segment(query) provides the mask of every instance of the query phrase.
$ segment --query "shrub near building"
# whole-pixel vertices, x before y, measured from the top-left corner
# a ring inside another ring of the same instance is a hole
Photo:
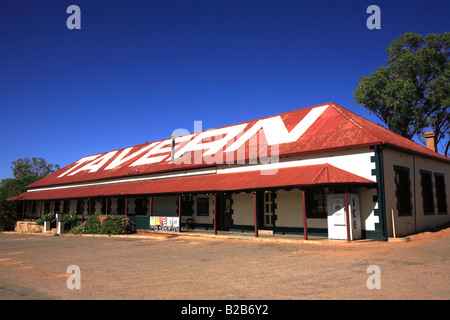
[[[134,233],[136,230],[135,224],[128,217],[124,215],[102,215],[96,214],[91,216],[82,224],[77,227],[73,229],[74,233],[93,234],[127,234]]]

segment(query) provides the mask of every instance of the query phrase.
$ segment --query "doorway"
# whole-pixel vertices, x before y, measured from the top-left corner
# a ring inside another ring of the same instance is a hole
[[[273,221],[274,215],[275,206],[274,201],[275,197],[275,193],[271,191],[267,191],[264,193],[263,202],[264,200],[263,207],[263,220],[264,228],[272,228],[274,225]]]
[[[231,224],[231,195],[225,194],[217,194],[216,197],[216,211],[217,225],[216,223],[217,230],[224,231],[229,231]]]

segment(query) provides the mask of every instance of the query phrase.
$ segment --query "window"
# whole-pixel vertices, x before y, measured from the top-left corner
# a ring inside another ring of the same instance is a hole
[[[101,214],[111,214],[111,200],[108,198],[102,198],[101,201]]]
[[[96,209],[96,199],[89,199],[88,202],[88,215],[94,214]]]
[[[183,195],[181,198],[181,214],[184,216],[192,216],[194,212],[193,205],[194,205],[194,201],[192,196],[190,195]]]
[[[434,172],[435,180],[436,193],[438,214],[447,214],[446,190],[445,189],[445,177],[443,174],[435,173]]]
[[[127,208],[125,208],[125,204],[129,205],[128,204],[128,203],[125,198],[126,197],[118,197],[117,200],[117,206],[116,213],[119,214],[125,214],[125,213],[127,210]]]
[[[141,197],[143,198],[136,198],[135,201],[135,207],[134,212],[135,210],[135,215],[147,215],[148,212],[147,203],[148,202],[146,197]]]
[[[209,198],[204,197],[206,198],[201,197],[203,198],[197,198],[197,216],[208,216],[209,214]]]
[[[64,200],[63,205],[63,213],[69,213],[70,211],[70,200]],[[57,211],[59,211],[58,209]]]
[[[76,210],[77,214],[83,214],[84,212],[84,201],[83,199],[79,199],[77,202],[77,206]]]
[[[31,208],[31,213],[35,214],[37,209],[37,205],[36,201],[32,201]]]
[[[412,214],[411,196],[410,185],[410,177],[409,179],[410,172],[409,168],[398,166],[394,166],[396,190],[397,204],[398,216],[411,216]]]
[[[424,214],[426,215],[430,215],[434,214],[434,198],[433,189],[432,176],[431,172],[420,170],[421,182],[422,192],[423,206]]]
[[[327,216],[327,207],[326,194],[322,191],[312,191],[307,193],[307,217],[310,218],[326,218]]]
[[[60,201],[58,200],[56,201],[54,201],[54,212],[56,212],[60,211]]]
[[[48,200],[44,202],[44,213],[49,213],[51,209],[51,201]]]

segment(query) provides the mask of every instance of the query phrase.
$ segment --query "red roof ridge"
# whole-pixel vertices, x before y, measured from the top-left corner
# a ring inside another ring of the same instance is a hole
[[[368,130],[366,126],[363,126],[360,122],[361,120],[365,122],[370,122],[371,124],[375,124],[374,123],[355,113],[341,106],[336,104],[337,103],[330,102],[328,105],[332,107],[344,117],[349,121],[369,135],[375,140],[379,140],[379,137],[375,136],[373,133]],[[386,130],[388,130],[387,129],[380,126],[379,127]],[[347,113],[351,113],[351,117],[349,114]],[[380,141],[378,142],[382,142],[384,141]]]
[[[386,128],[363,117],[343,107],[332,102],[327,103],[349,121],[353,123],[373,139],[373,145],[378,144],[387,145],[421,154],[446,161],[450,161],[450,158],[447,157],[429,149],[397,133]]]
[[[259,131],[250,131],[252,135],[266,134],[271,132],[266,130],[276,130],[278,126],[269,126],[261,131],[259,120],[278,117],[277,122],[285,132],[292,132],[301,122],[314,108],[322,107],[319,113],[312,124],[307,124],[308,128],[294,141],[286,139],[279,144],[279,157],[297,156],[303,154],[382,145],[401,151],[420,154],[441,161],[450,162],[450,159],[393,132],[363,117],[332,102],[320,104],[293,110],[240,123],[249,125],[244,130],[245,134],[255,126]],[[59,185],[120,178],[125,178],[158,173],[196,169],[210,167],[226,163],[226,158],[223,149],[216,151],[217,159],[222,159],[222,162],[210,163],[202,160],[197,163],[193,157],[191,161],[177,163],[168,161],[163,158],[169,156],[166,145],[149,155],[150,159],[155,155],[162,154],[163,160],[139,162],[137,159],[148,157],[146,148],[171,138],[149,142],[143,143],[129,147],[85,157],[38,181],[25,187],[29,189],[45,186]],[[240,142],[246,151],[241,155],[235,150],[231,150],[236,158],[250,164],[250,159],[253,155],[245,145],[250,143],[250,139],[247,137]],[[119,156],[119,160],[112,168],[106,169],[106,167]],[[238,123],[213,129],[225,128],[237,128]],[[238,138],[233,133],[230,142],[235,143]],[[188,155],[196,156],[195,149],[191,148]],[[186,145],[188,140],[183,140],[179,146]],[[98,155],[98,159],[86,159]],[[333,173],[333,168],[329,173],[332,179]],[[194,136],[201,133],[192,133]],[[198,153],[203,157],[203,152]],[[79,161],[86,158],[84,162]],[[90,167],[92,162],[94,168]],[[212,129],[205,129],[204,132]],[[132,155],[136,155],[128,159]]]
[[[324,177],[325,181],[323,182],[328,182],[329,180],[329,172],[328,167],[329,169],[330,164],[326,163],[323,167],[322,169],[316,177],[315,176],[314,183],[319,183]]]
[[[370,183],[374,183],[374,182],[366,178],[361,177],[355,174],[340,168],[327,163],[320,165],[316,165],[316,167],[320,167],[321,169],[317,176],[313,179],[314,184],[325,184],[342,182],[349,183],[355,183],[359,182]],[[314,164],[309,167],[314,167]]]

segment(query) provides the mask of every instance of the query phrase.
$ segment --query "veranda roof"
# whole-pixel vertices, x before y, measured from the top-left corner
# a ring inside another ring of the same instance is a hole
[[[144,181],[103,184],[85,186],[81,185],[77,186],[35,189],[37,191],[29,191],[8,200],[45,200],[70,199],[96,197],[143,195],[180,194],[214,192],[248,191],[262,189],[271,189],[309,186],[351,184],[368,186],[375,184],[375,182],[328,164],[321,164],[277,169],[276,171],[253,171],[230,173],[221,173],[182,177],[151,180]]]

